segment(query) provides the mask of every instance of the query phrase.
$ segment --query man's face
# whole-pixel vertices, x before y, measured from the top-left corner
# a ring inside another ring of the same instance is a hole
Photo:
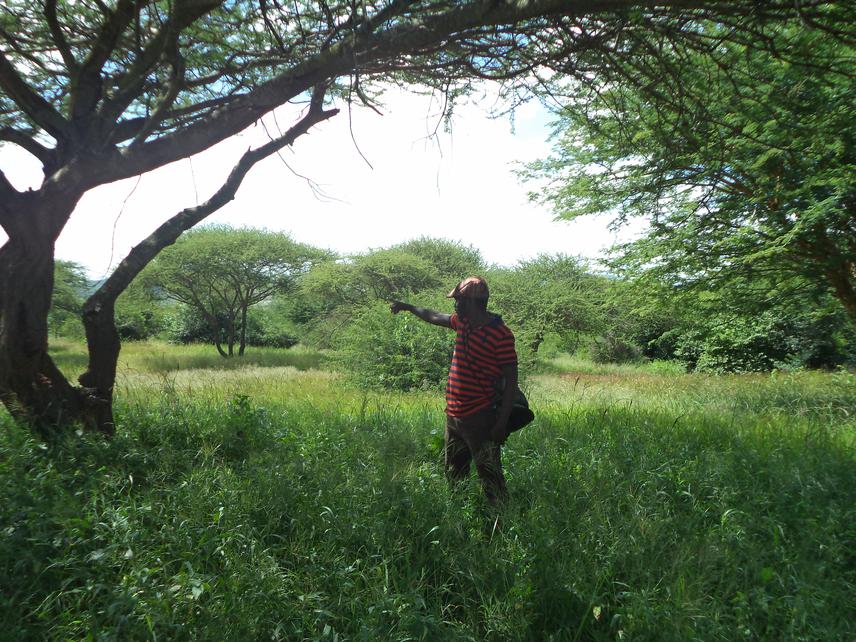
[[[455,298],[455,311],[457,315],[461,318],[466,318],[467,314],[466,313],[467,311],[466,300],[461,298]]]
[[[474,301],[469,298],[459,297],[455,299],[455,311],[461,319],[471,318],[475,309]]]

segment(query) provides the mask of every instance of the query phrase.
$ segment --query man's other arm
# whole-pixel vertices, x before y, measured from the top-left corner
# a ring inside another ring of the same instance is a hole
[[[406,311],[410,312],[420,319],[431,324],[449,328],[451,328],[451,315],[424,308],[419,307],[400,301],[393,301],[391,304],[391,311],[394,315],[401,311]]]
[[[516,364],[503,368],[503,376],[505,385],[502,394],[502,400],[498,410],[496,422],[491,431],[491,437],[493,441],[500,444],[504,443],[508,435],[507,427],[517,390],[518,370]]]

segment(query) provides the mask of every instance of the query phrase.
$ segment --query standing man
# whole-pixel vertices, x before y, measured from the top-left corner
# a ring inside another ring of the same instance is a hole
[[[507,426],[517,388],[517,359],[513,334],[500,317],[486,310],[489,292],[484,278],[471,276],[459,283],[447,296],[455,299],[455,313],[450,315],[398,301],[392,303],[391,312],[408,311],[427,323],[453,329],[457,334],[446,390],[445,466],[447,476],[452,480],[460,480],[468,475],[471,460],[475,461],[477,471],[487,498],[494,506],[504,503],[508,496],[501,464],[500,447],[508,435]],[[496,407],[497,395],[501,395],[501,403]]]

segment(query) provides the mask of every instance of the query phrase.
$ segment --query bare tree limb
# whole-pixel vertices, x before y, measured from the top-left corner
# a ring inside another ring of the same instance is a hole
[[[72,83],[72,90],[70,114],[73,120],[77,120],[91,113],[102,96],[102,84],[101,71],[113,50],[121,33],[134,18],[134,0],[118,0],[115,10],[111,12],[102,27],[93,45],[89,55],[80,67]]]
[[[74,57],[60,25],[57,14],[57,4],[56,0],[45,0],[45,15],[51,34],[53,41],[63,60],[67,68],[72,74],[77,73],[78,69],[78,64]]]
[[[49,134],[58,140],[65,139],[68,129],[68,123],[59,112],[54,109],[50,103],[37,93],[24,81],[4,54],[0,51],[0,87],[32,121],[42,128]]]
[[[7,178],[4,172],[0,171],[0,198],[4,203],[11,199],[14,195],[18,194],[18,192]],[[0,205],[0,223],[2,223],[3,212],[5,212],[5,208]]]
[[[17,145],[25,150],[40,161],[45,169],[45,173],[49,173],[54,164],[54,151],[40,144],[30,136],[22,132],[11,127],[3,127],[0,131],[0,141],[6,141]]]

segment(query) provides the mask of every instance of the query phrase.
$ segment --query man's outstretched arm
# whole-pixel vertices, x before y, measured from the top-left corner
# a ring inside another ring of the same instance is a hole
[[[406,311],[410,312],[425,322],[444,327],[451,328],[451,315],[424,308],[417,307],[407,303],[399,301],[393,301],[391,304],[391,311],[394,315],[401,311]]]

